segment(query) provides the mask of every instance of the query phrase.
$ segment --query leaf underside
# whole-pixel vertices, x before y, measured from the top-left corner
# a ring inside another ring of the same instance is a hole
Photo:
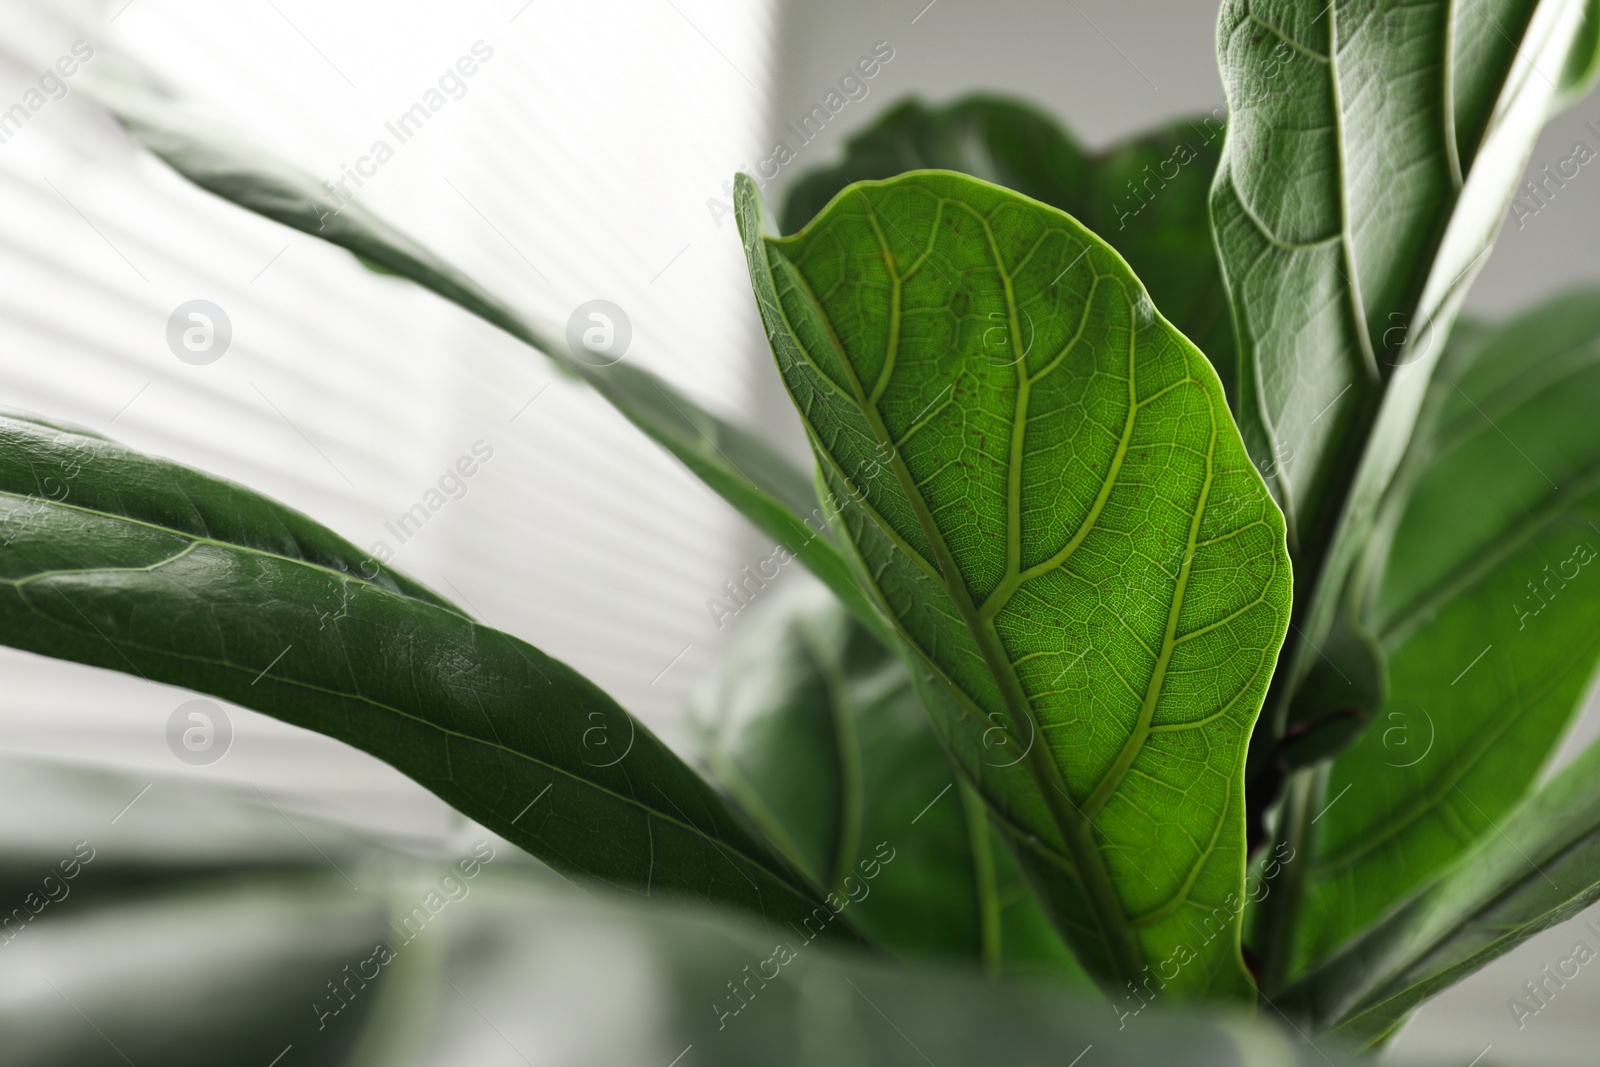
[[[1394,527],[1376,569],[1368,617],[1389,651],[1392,697],[1372,731],[1330,770],[1329,793],[1350,792],[1321,819],[1315,873],[1302,936],[1301,965],[1314,963],[1426,882],[1477,839],[1489,833],[1532,786],[1576,712],[1600,654],[1600,450],[1592,415],[1600,403],[1600,292],[1585,289],[1494,327],[1477,327],[1447,350],[1381,527]]]
[[[1304,677],[1334,617],[1349,572],[1411,432],[1430,376],[1463,295],[1497,233],[1577,35],[1585,0],[1495,0],[1458,4],[1415,4],[1394,0],[1305,4],[1281,0],[1227,0],[1218,19],[1217,46],[1231,121],[1212,198],[1213,223],[1240,344],[1239,418],[1244,440],[1284,509],[1300,588],[1295,623],[1308,639],[1296,643],[1270,703],[1271,729],[1258,732],[1258,749],[1281,739],[1293,686]]]
[[[741,177],[736,205],[760,308],[781,373],[805,422],[859,570],[915,655],[914,670],[939,679],[934,711],[952,749],[988,801],[1082,963],[1102,980],[1120,981],[1169,960],[1173,993],[1243,994],[1249,987],[1236,944],[1244,859],[1242,776],[1243,751],[1286,627],[1291,581],[1281,519],[1239,443],[1217,377],[1202,355],[1158,315],[1121,257],[1065,213],[954,172],[920,172],[850,188],[794,238],[763,238],[754,183]]]

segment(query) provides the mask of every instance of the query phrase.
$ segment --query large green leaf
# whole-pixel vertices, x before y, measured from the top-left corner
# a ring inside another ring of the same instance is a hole
[[[1294,614],[1306,641],[1296,642],[1270,704],[1266,746],[1283,736],[1292,686],[1307,672],[1337,609],[1346,575],[1411,431],[1434,364],[1467,287],[1500,226],[1581,24],[1585,0],[1506,0],[1420,5],[1391,0],[1302,3],[1285,0],[1227,0],[1216,36],[1231,120],[1212,198],[1215,231],[1240,342],[1240,430],[1285,512],[1300,587]]]
[[[105,103],[134,137],[192,183],[241,207],[355,253],[364,262],[422,285],[547,355],[557,366],[589,383],[628,420],[686,465],[696,476],[813,571],[870,625],[884,627],[852,580],[844,559],[825,532],[828,520],[819,509],[808,478],[759,437],[708,412],[675,387],[627,360],[599,367],[576,356],[482,286],[358,203],[348,203],[336,210],[317,181],[252,148],[238,147],[227,133],[198,124],[180,108],[130,88],[104,97]]]
[[[802,875],[744,831],[713,790],[595,686],[563,664],[506,634],[479,625],[411,583],[372,567],[360,551],[303,516],[231,483],[134,452],[96,435],[22,416],[2,415],[0,436],[0,643],[210,693],[347,742],[394,765],[465,813],[554,866],[642,892],[684,893],[751,909],[775,924],[804,921],[820,903]],[[624,758],[599,759],[584,733],[598,724],[634,739]],[[849,938],[848,917],[823,926]]]
[[[856,181],[885,179],[916,169],[952,169],[1011,189],[1069,213],[1115,248],[1139,277],[1164,315],[1210,358],[1231,400],[1234,392],[1237,358],[1232,326],[1210,230],[1209,191],[1221,148],[1225,119],[1221,112],[1171,124],[1096,155],[1088,153],[1049,116],[1025,104],[1001,98],[974,96],[937,109],[912,99],[890,109],[874,124],[847,140],[841,163],[806,175],[789,192],[782,215],[784,232],[796,232],[848,184]]]
[[[1038,973],[1080,982],[1085,979],[990,828],[983,806],[962,783],[932,730],[900,658],[821,588],[808,583],[762,609],[736,641],[713,686],[696,701],[695,722],[702,760],[710,776],[798,868],[839,896],[861,895],[850,911],[858,927],[876,942],[903,956],[957,959],[996,973]],[[862,879],[866,870],[879,873],[869,887]],[[885,851],[894,858],[888,866],[878,862]]]
[[[1342,795],[1321,820],[1315,872],[1302,938],[1303,958],[1315,960],[1368,925],[1493,827],[1530,788],[1576,710],[1600,653],[1600,536],[1600,438],[1594,433],[1594,413],[1600,406],[1600,291],[1580,291],[1494,327],[1467,330],[1445,353],[1416,435],[1385,509],[1381,558],[1373,560],[1368,618],[1388,654],[1392,697],[1370,733],[1329,772],[1329,795]]]
[[[782,375],[808,430],[859,569],[916,656],[916,674],[938,677],[940,729],[1007,831],[1070,944],[1091,974],[1119,984],[1172,961],[1166,987],[1174,993],[1243,994],[1249,987],[1236,942],[1244,863],[1242,759],[1287,622],[1290,576],[1280,517],[1244,452],[1211,365],[1155,311],[1137,278],[1106,243],[1058,210],[968,176],[934,170],[852,187],[795,237],[764,237],[754,182],[741,178],[735,203],[761,313]]]
[[[1441,879],[1287,991],[1276,1003],[1288,1013],[1304,1016],[1317,1030],[1335,1029],[1340,1036],[1367,1045],[1393,1030],[1419,1004],[1545,929],[1574,916],[1600,898],[1600,746],[1592,746],[1459,859]],[[1511,990],[1527,1010],[1541,1006]],[[1589,943],[1591,955],[1600,947]]]

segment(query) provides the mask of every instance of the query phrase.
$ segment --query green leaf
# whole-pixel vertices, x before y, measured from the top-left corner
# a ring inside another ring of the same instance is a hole
[[[938,109],[912,99],[890,109],[873,125],[846,141],[844,161],[801,178],[788,195],[782,216],[785,233],[797,231],[846,186],[856,181],[885,179],[916,169],[946,169],[968,174],[1021,193],[1071,214],[1116,249],[1141,279],[1155,304],[1211,361],[1231,399],[1234,395],[1237,359],[1233,328],[1210,231],[1209,191],[1222,146],[1223,118],[1220,112],[1174,123],[1097,155],[1088,153],[1049,116],[1021,102],[977,95]]]
[[[357,549],[298,513],[225,481],[134,452],[96,435],[17,415],[0,415],[0,644],[200,690],[334,737],[391,763],[464,813],[555,867],[644,893],[684,893],[752,910],[778,925],[807,918],[819,901],[802,876],[741,828],[714,791],[599,689],[571,669],[509,635],[479,625],[412,583],[380,570]],[[623,758],[599,757],[584,733],[598,724],[633,739]],[[824,925],[830,933],[851,937],[846,920]]]
[[[1286,992],[1277,1002],[1288,1013],[1302,1015],[1319,1030],[1333,1029],[1342,1037],[1367,1045],[1387,1034],[1421,1003],[1545,929],[1573,917],[1600,898],[1600,745],[1591,747],[1457,860],[1446,875]],[[1580,936],[1592,953],[1600,951],[1600,935],[1590,925]],[[1530,1010],[1540,1007],[1513,990]]]
[[[1079,960],[1098,978],[1119,984],[1175,958],[1170,992],[1244,995],[1250,987],[1236,943],[1244,867],[1242,756],[1287,623],[1290,577],[1280,517],[1244,452],[1211,365],[1156,312],[1134,274],[1107,244],[1060,211],[967,176],[933,170],[851,187],[797,236],[763,237],[754,182],[740,178],[735,201],[760,310],[783,378],[803,417],[863,576],[916,656],[916,673],[939,679],[923,691],[965,772],[986,797]]]
[[[1354,743],[1387,700],[1387,670],[1384,655],[1375,638],[1347,620],[1339,621],[1318,649],[1319,655],[1297,692],[1290,710],[1288,730],[1279,751],[1287,768],[1306,766],[1334,757]]]
[[[1354,0],[1309,4],[1277,0],[1227,0],[1216,39],[1231,120],[1212,198],[1214,227],[1240,343],[1239,417],[1244,439],[1283,508],[1300,585],[1294,615],[1307,640],[1296,643],[1274,696],[1263,744],[1282,737],[1289,691],[1306,673],[1338,607],[1347,574],[1412,429],[1429,377],[1466,288],[1494,239],[1556,90],[1554,81],[1579,29],[1586,0],[1501,0],[1420,6],[1396,0]]]
[[[1563,108],[1573,106],[1587,96],[1600,76],[1600,0],[1588,0],[1585,8],[1583,25],[1574,40],[1560,79],[1560,93],[1556,106]]]
[[[695,724],[701,759],[710,776],[802,872],[841,898],[859,895],[850,912],[858,927],[878,944],[906,957],[948,958],[983,966],[992,974],[1036,973],[1076,982],[1086,981],[1003,849],[994,841],[984,808],[965,787],[932,730],[900,658],[822,589],[808,584],[767,606],[739,637],[712,687],[696,702]],[[882,865],[880,848],[893,855],[892,864]]]
[[[884,627],[851,578],[845,559],[824,532],[828,521],[819,509],[808,477],[759,437],[708,412],[675,387],[630,362],[600,367],[579,359],[477,283],[356,202],[334,209],[315,180],[253,149],[235,147],[225,132],[202,127],[175,106],[129,90],[103,102],[134,137],[189,181],[229,202],[353,252],[365,266],[410,279],[539,350],[565,371],[586,381],[629,421],[673,455],[756,526],[789,550],[871,625]]]
[[[1446,351],[1418,429],[1379,526],[1393,538],[1376,542],[1368,617],[1388,652],[1392,692],[1374,727],[1329,773],[1329,796],[1346,792],[1322,819],[1301,959],[1315,962],[1418,888],[1500,820],[1531,788],[1577,709],[1600,654],[1600,442],[1592,429],[1600,398],[1600,292],[1586,289],[1495,326],[1474,328]]]

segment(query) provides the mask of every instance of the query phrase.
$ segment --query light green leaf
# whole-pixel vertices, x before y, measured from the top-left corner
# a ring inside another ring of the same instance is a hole
[[[1261,743],[1271,745],[1284,733],[1288,698],[1317,655],[1314,648],[1333,620],[1348,572],[1412,429],[1429,378],[1466,288],[1493,241],[1557,87],[1556,82],[1579,29],[1586,0],[1483,0],[1474,3],[1417,5],[1395,0],[1344,0],[1310,4],[1280,0],[1227,0],[1216,37],[1231,121],[1212,198],[1215,230],[1240,342],[1240,431],[1285,513],[1299,584],[1294,616],[1307,641],[1295,643],[1275,690]]]
[[[410,279],[539,350],[566,371],[586,381],[633,424],[686,465],[697,477],[807,566],[870,625],[884,627],[854,583],[842,555],[828,537],[818,534],[827,527],[807,477],[757,436],[706,411],[677,388],[626,360],[602,367],[578,358],[480,285],[356,202],[335,210],[315,180],[255,150],[237,147],[225,132],[202,127],[175,106],[129,89],[103,101],[134,137],[192,183],[243,208],[351,251],[367,266]]]
[[[0,644],[204,691],[334,737],[387,761],[465,813],[553,866],[643,893],[682,893],[747,908],[778,925],[805,920],[819,901],[801,874],[742,829],[713,790],[595,686],[574,671],[513,637],[477,624],[416,585],[376,568],[360,551],[307,518],[236,485],[129,450],[99,436],[22,416],[0,414]],[[584,739],[597,723],[634,741],[623,758],[601,757]],[[848,919],[825,926],[848,939]]]
[[[1290,577],[1280,517],[1244,452],[1211,365],[1156,312],[1136,277],[1106,244],[1062,212],[970,177],[933,170],[851,187],[797,236],[763,237],[754,182],[740,178],[735,202],[759,305],[780,370],[805,422],[861,574],[916,655],[916,674],[939,679],[923,691],[963,769],[985,796],[1079,959],[1098,978],[1119,985],[1171,960],[1170,993],[1246,994],[1250,986],[1236,944],[1244,867],[1243,753],[1287,623]]]
[[[880,180],[920,168],[954,170],[1000,185],[1065,211],[1098,234],[1123,256],[1167,318],[1209,357],[1232,400],[1238,363],[1232,326],[1210,230],[1209,191],[1221,148],[1225,117],[1222,112],[1179,121],[1098,154],[1089,154],[1049,116],[1021,102],[977,95],[940,108],[911,99],[889,110],[873,125],[847,140],[842,163],[804,176],[789,192],[782,215],[784,232],[798,231],[847,185],[860,180]]]
[[[1600,654],[1600,446],[1593,419],[1600,406],[1600,292],[1585,289],[1496,326],[1468,330],[1444,355],[1415,438],[1386,507],[1372,568],[1369,619],[1389,653],[1391,698],[1370,733],[1329,772],[1329,795],[1345,794],[1321,820],[1315,872],[1304,925],[1301,960],[1312,963],[1374,921],[1491,829],[1530,789],[1577,709]]]
[[[1600,746],[1592,746],[1458,859],[1442,878],[1291,988],[1277,1002],[1285,1011],[1305,1017],[1317,1030],[1333,1029],[1341,1037],[1367,1046],[1391,1031],[1419,1004],[1545,929],[1573,917],[1600,898]],[[1600,948],[1600,937],[1592,929],[1584,938],[1592,952]]]
[[[849,908],[856,925],[877,943],[902,956],[956,959],[996,974],[1034,973],[1075,982],[1087,982],[992,832],[983,806],[960,780],[931,727],[899,657],[819,586],[807,585],[764,608],[735,642],[713,686],[696,702],[695,723],[701,758],[709,775],[800,870],[841,898],[860,896]],[[880,864],[884,850],[894,859]]]

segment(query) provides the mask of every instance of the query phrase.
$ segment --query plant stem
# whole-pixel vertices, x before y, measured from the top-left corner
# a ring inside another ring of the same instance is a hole
[[[1279,845],[1286,844],[1292,849],[1261,903],[1253,926],[1260,962],[1258,985],[1264,996],[1275,996],[1286,984],[1291,966],[1306,881],[1313,861],[1314,809],[1325,793],[1327,774],[1326,764],[1296,771],[1289,779],[1275,837],[1274,856]]]
[[[1000,977],[1002,957],[1002,938],[1001,915],[991,833],[986,806],[982,797],[962,778],[959,783],[961,802],[971,844],[983,966],[985,976],[992,980]]]

